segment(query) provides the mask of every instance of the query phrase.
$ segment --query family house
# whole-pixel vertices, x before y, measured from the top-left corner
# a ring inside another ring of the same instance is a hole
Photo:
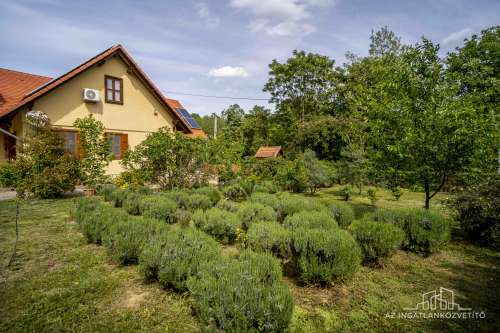
[[[125,151],[136,146],[150,134],[162,127],[167,127],[193,137],[206,137],[206,135],[179,101],[166,98],[121,45],[116,45],[95,56],[66,73],[54,79],[47,77],[0,68],[0,134],[0,163],[16,157],[16,140],[22,140],[26,127],[26,113],[31,110],[41,111],[47,114],[54,129],[63,137],[65,149],[78,156],[78,131],[72,126],[76,119],[92,115],[103,123],[111,144],[111,152],[114,157],[107,170],[107,174],[117,174],[122,170],[119,162]]]

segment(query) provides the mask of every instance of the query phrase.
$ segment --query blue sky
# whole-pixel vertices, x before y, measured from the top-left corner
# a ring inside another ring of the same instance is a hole
[[[43,0],[37,1],[0,1],[0,67],[9,68],[54,77],[59,75],[114,44],[121,43],[162,90],[170,97],[178,99],[192,112],[203,114],[218,113],[230,104],[237,102],[246,109],[256,104],[267,105],[266,101],[239,101],[177,95],[167,92],[180,92],[192,94],[269,98],[262,90],[268,76],[268,65],[273,59],[284,60],[296,49],[328,55],[340,65],[344,62],[346,50],[362,56],[367,53],[370,31],[386,25],[400,36],[405,43],[415,43],[423,35],[441,44],[443,54],[460,44],[463,39],[487,27],[499,24],[500,1],[488,0],[381,1],[365,0],[291,0],[145,1],[71,1]]]

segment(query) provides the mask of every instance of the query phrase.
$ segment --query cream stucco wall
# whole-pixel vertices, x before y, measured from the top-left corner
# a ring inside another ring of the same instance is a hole
[[[144,85],[139,78],[127,70],[127,66],[118,56],[107,59],[105,63],[87,70],[49,93],[41,97],[35,101],[32,109],[45,112],[49,117],[52,125],[64,128],[73,128],[72,124],[78,118],[85,117],[90,114],[103,123],[107,131],[113,132],[128,133],[129,148],[133,148],[146,138],[148,134],[156,131],[163,126],[173,128],[173,121],[172,117],[165,108]],[[117,77],[123,79],[123,105],[105,103],[104,75]],[[83,101],[83,88],[96,89],[100,91],[101,102],[93,103]],[[111,162],[107,170],[107,174],[118,174],[122,170],[118,160]],[[23,119],[25,112],[21,112],[19,116]]]

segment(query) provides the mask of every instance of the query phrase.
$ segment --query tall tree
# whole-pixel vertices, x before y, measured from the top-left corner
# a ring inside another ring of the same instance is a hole
[[[270,110],[256,104],[245,116],[241,127],[244,150],[243,154],[247,156],[253,155],[261,145],[266,145],[270,143],[270,127],[272,124]]]
[[[389,54],[398,54],[401,50],[402,46],[400,37],[396,36],[396,35],[393,31],[389,30],[386,25],[376,32],[372,30],[370,38],[371,42],[370,41],[369,52],[370,56],[375,57],[382,57]]]
[[[228,108],[222,111],[221,116],[225,124],[225,125],[222,131],[223,135],[229,140],[236,140],[241,141],[241,128],[243,120],[245,114],[243,109],[237,104],[228,106]]]

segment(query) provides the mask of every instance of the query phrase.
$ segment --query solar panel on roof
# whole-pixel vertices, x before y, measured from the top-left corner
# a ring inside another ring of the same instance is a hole
[[[194,120],[188,111],[182,108],[178,108],[177,110],[183,117],[188,123],[191,127],[192,128],[201,128],[198,123]]]

